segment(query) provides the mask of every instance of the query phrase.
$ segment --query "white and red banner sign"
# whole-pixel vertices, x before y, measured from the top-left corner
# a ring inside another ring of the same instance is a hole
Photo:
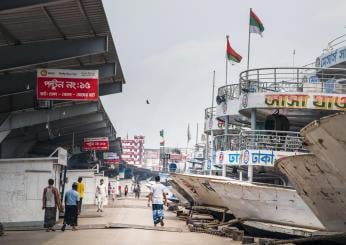
[[[109,150],[109,141],[108,137],[99,137],[97,138],[84,138],[83,147],[84,150],[86,151],[95,150],[99,150],[104,151]]]
[[[104,152],[103,155],[104,162],[110,164],[115,164],[120,163],[120,159],[118,155],[116,154],[118,153],[112,152]]]
[[[98,70],[78,70],[56,69],[37,69],[37,99],[46,100],[65,100],[88,101],[93,101],[98,100],[99,94],[99,79]]]

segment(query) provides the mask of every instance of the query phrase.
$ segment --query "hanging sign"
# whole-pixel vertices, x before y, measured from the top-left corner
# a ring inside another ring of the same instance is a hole
[[[120,163],[120,159],[118,155],[116,154],[118,153],[112,152],[104,152],[103,155],[104,162],[110,164],[115,164]]]
[[[98,100],[99,94],[99,80],[98,70],[77,70],[55,69],[37,69],[37,99],[42,100],[64,100],[87,101],[93,101]]]
[[[99,137],[97,138],[84,138],[83,144],[83,148],[85,151],[96,150],[109,150],[109,141],[108,137]]]

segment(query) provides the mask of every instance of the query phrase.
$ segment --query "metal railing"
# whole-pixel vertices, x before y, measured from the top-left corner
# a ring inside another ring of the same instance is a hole
[[[238,84],[232,84],[224,86],[218,88],[218,96],[225,96],[225,99],[228,100],[238,99],[240,94],[240,89],[239,91],[240,85]]]
[[[339,94],[346,93],[346,69],[336,68],[308,68],[310,67],[300,68],[279,67],[275,68],[267,68],[253,69],[245,71],[240,74],[241,91],[244,92],[254,93],[259,92],[305,92],[332,93]]]
[[[346,44],[346,34],[344,34],[334,39],[328,43],[327,48],[326,48],[322,51],[326,52],[329,52]]]
[[[214,118],[215,118],[216,112],[216,107],[208,107],[210,108],[206,108],[205,111],[205,119],[209,119],[213,117]]]
[[[303,144],[303,137],[300,136],[299,132],[286,131],[264,130],[250,130],[246,131],[243,131],[238,134],[233,134],[221,135],[214,137],[214,149],[217,151],[235,150],[256,149],[293,152],[297,151],[300,152],[307,152]]]

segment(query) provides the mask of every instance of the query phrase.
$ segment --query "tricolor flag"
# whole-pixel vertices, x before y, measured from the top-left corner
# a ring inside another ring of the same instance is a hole
[[[164,147],[163,146],[165,145],[164,134],[164,130],[162,130],[164,129],[160,130],[160,137],[161,135],[160,146]]]
[[[254,12],[250,8],[250,23],[249,32],[252,33],[257,33],[261,35],[262,37],[262,32],[264,31],[264,27],[262,22],[261,21]]]
[[[240,56],[237,52],[233,50],[231,46],[230,45],[228,37],[229,38],[227,35],[226,55],[227,60],[233,62],[240,63],[241,59],[242,61],[242,56]]]

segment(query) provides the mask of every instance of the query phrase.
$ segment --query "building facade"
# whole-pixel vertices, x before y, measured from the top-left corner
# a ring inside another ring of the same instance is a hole
[[[143,165],[144,155],[144,149],[145,137],[141,135],[137,136],[133,136],[135,137],[132,139],[122,139],[122,149],[123,151],[121,156],[122,160],[128,163],[128,164],[141,166]]]

